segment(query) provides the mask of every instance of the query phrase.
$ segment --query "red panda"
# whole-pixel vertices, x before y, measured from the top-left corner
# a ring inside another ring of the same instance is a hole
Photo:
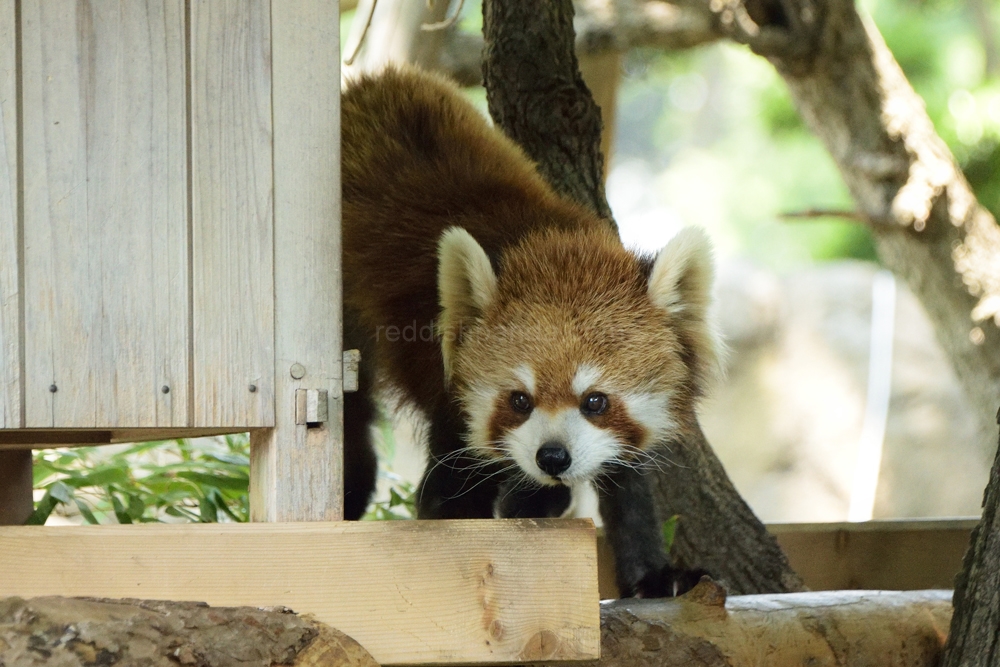
[[[623,595],[662,596],[694,584],[669,566],[644,472],[657,458],[656,447],[676,439],[716,364],[716,342],[706,317],[712,273],[709,244],[701,231],[684,229],[655,257],[641,257],[625,249],[610,222],[553,192],[524,153],[486,120],[447,80],[414,69],[393,67],[347,84],[342,100],[343,274],[346,342],[362,350],[361,391],[345,398],[346,516],[357,519],[364,511],[374,486],[375,465],[368,434],[376,382],[425,415],[430,422],[428,465],[417,493],[418,518],[461,518],[559,515],[567,506],[570,489],[594,482],[599,489],[600,510],[616,559],[618,584]]]

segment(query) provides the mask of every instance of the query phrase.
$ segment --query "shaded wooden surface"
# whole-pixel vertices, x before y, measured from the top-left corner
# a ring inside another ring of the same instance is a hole
[[[336,4],[325,0],[282,0],[272,5],[274,156],[274,226],[275,336],[275,428],[254,431],[251,436],[251,518],[258,521],[337,520],[343,516],[342,437],[342,350],[340,270],[339,107],[339,14]],[[328,420],[315,426],[297,425],[293,408],[298,389],[326,390]]]
[[[599,655],[599,624],[596,555],[593,524],[586,520],[348,522],[277,524],[164,525],[0,528],[0,596],[33,597],[47,595],[150,598],[205,601],[214,605],[284,605],[310,614],[352,636],[382,664],[514,663],[535,661],[593,659]]]
[[[181,426],[187,424],[187,346],[185,93],[183,1],[177,0],[126,3],[25,0],[21,5],[23,87],[24,277],[26,427],[94,427],[118,423],[136,426]]]
[[[15,36],[15,0],[0,0],[0,429],[22,427],[22,414],[20,343],[21,322],[20,317],[20,251],[18,217],[18,156]]]
[[[22,666],[56,664],[65,667],[147,665],[160,667],[195,664],[207,667],[232,667],[280,664],[296,667],[377,667],[377,663],[357,642],[341,632],[307,617],[301,617],[286,609],[263,609],[247,607],[209,607],[201,603],[139,600],[112,600],[42,597],[28,600],[13,598],[0,599],[0,664]]]
[[[191,60],[192,270],[194,426],[273,427],[274,423],[274,247],[273,228],[270,1],[264,0],[194,0],[190,6]]]
[[[857,523],[769,524],[767,528],[787,556],[790,565],[802,577],[804,585],[811,591],[862,590],[906,590],[951,589],[962,564],[962,559],[969,545],[970,533],[979,521],[973,518],[959,519],[876,521]],[[619,597],[614,577],[613,554],[603,535],[598,535],[599,587],[601,600]]]
[[[0,525],[22,525],[33,512],[32,479],[32,454],[30,450],[13,450],[11,451],[0,451]]]
[[[8,431],[0,430],[0,450],[29,448],[40,449],[58,447],[93,446],[97,445],[142,442],[161,440],[183,437],[201,437],[244,432],[240,429],[228,428],[148,428],[146,429],[98,429],[76,430],[54,429],[29,429]]]
[[[972,519],[954,520],[900,521],[876,521],[860,523],[811,524],[773,524],[768,527],[788,557],[790,563],[801,576],[807,587],[813,590],[869,589],[895,590],[951,589],[961,566],[963,555],[968,547],[970,534],[978,520]]]

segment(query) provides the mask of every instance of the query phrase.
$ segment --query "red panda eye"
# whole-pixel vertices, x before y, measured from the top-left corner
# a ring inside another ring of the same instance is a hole
[[[601,393],[596,392],[586,395],[581,406],[581,411],[588,416],[596,416],[602,414],[606,411],[609,402],[607,396]]]
[[[533,406],[531,399],[527,394],[523,392],[516,391],[511,393],[510,401],[511,407],[516,411],[522,413],[528,413],[532,410]]]

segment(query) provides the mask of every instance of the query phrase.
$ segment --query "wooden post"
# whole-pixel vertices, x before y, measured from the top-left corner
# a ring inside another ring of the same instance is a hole
[[[275,404],[275,428],[251,431],[251,518],[256,521],[328,521],[343,518],[342,440],[343,436],[342,407],[343,400],[340,263],[339,112],[339,10],[336,3],[325,0],[279,0],[271,5],[274,153]],[[297,424],[295,411],[297,391],[312,392],[313,402],[327,401],[327,421]]]
[[[32,481],[32,451],[28,449],[17,449],[15,450],[0,450],[0,525],[22,525],[33,512]]]

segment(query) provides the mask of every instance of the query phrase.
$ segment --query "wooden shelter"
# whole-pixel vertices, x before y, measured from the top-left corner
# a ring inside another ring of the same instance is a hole
[[[206,600],[213,604],[287,605],[331,623],[360,641],[381,664],[495,662],[594,659],[600,654],[595,534],[590,522],[410,522],[342,525],[342,396],[350,387],[358,359],[342,351],[339,216],[339,8],[328,0],[0,0],[0,522],[12,523],[31,504],[31,448],[123,442],[250,431],[251,437],[251,513],[254,521],[297,522],[284,525],[9,527],[0,529],[0,596],[54,594]]]

